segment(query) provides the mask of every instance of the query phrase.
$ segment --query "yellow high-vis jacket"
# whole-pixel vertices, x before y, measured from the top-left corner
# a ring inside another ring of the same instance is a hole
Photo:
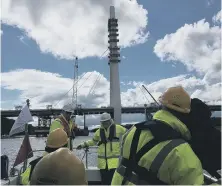
[[[118,165],[119,158],[120,154],[120,143],[123,135],[126,131],[126,128],[125,128],[120,125],[116,124],[112,124],[107,130],[102,127],[101,127],[96,131],[92,140],[87,141],[82,144],[83,147],[89,146],[93,146],[98,145],[98,151],[97,149],[98,157],[98,165],[97,165],[99,169],[113,169],[117,167]]]

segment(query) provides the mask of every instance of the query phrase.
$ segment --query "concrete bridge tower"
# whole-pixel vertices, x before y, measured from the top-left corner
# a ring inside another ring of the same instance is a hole
[[[115,122],[121,124],[121,106],[120,87],[119,72],[120,52],[119,53],[120,48],[116,45],[119,41],[120,40],[116,38],[119,36],[118,31],[118,21],[115,17],[115,10],[114,6],[110,6],[110,17],[108,21],[108,28],[109,36],[108,34],[109,41],[108,39],[109,47],[109,52],[110,50],[109,56],[110,76],[110,106],[114,108],[114,118]]]

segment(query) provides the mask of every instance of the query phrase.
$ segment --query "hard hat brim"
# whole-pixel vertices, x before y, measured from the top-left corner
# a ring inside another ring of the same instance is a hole
[[[66,144],[68,143],[69,139],[68,137],[67,141],[65,141],[62,143],[58,145],[47,145],[47,147],[54,148],[58,148],[62,147]]]
[[[190,109],[188,108],[183,108],[170,104],[166,101],[162,100],[161,96],[159,99],[160,103],[167,107],[171,109],[182,113],[186,113],[186,114],[190,113]]]
[[[110,120],[111,119],[107,119],[103,120],[100,120],[100,122],[105,122]]]

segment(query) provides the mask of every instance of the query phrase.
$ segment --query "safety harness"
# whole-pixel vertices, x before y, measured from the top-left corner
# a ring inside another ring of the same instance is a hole
[[[172,128],[168,124],[164,124],[164,122],[157,120],[151,120],[134,125],[136,128],[131,145],[129,159],[124,158],[121,153],[121,158],[119,168],[118,166],[117,171],[122,177],[123,175],[123,180],[121,185],[124,185],[127,181],[131,182],[136,185],[145,185],[149,184],[156,185],[168,185],[168,184],[158,179],[157,177],[159,169],[167,156],[174,148],[186,142],[183,138],[181,134]],[[149,169],[149,170],[143,167],[138,165],[138,163],[143,156],[155,146],[161,142],[165,141],[168,140],[172,140],[162,148],[153,161]],[[137,148],[139,140],[140,135],[143,130],[150,130],[154,138],[146,144],[137,152]],[[126,140],[127,133],[123,140]]]
[[[109,134],[109,136],[107,140],[105,133],[105,129],[101,128],[100,129],[100,140],[97,145],[100,146],[101,144],[105,144],[105,145],[109,142],[111,142],[111,152],[112,150],[112,142],[118,142],[119,140],[118,136],[117,138],[116,135],[116,125],[112,124],[114,125],[111,125],[109,131],[110,129]]]
[[[116,125],[114,124],[112,124],[109,129],[109,136],[107,140],[105,133],[105,129],[101,128],[100,129],[100,140],[97,145],[99,146],[103,144],[104,144],[105,148],[104,151],[105,149],[105,158],[106,162],[106,166],[105,170],[106,169],[108,168],[107,157],[107,143],[110,142],[110,148],[111,152],[113,150],[112,146],[112,142],[118,142],[119,140],[118,136],[117,138],[116,135]]]

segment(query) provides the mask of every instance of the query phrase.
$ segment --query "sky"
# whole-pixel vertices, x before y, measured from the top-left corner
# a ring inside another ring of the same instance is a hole
[[[210,104],[221,104],[221,4],[220,0],[206,0],[186,1],[170,0],[166,1],[158,0],[96,0],[68,0],[64,1],[58,0],[40,0],[36,1],[24,0],[1,0],[1,109],[13,109],[17,105],[24,105],[26,99],[30,99],[32,109],[43,108],[50,104],[55,108],[62,108],[64,104],[69,103],[72,97],[72,91],[67,92],[72,88],[75,56],[79,58],[78,103],[85,107],[93,107],[110,106],[109,93],[108,36],[108,29],[109,7],[114,4],[119,26],[119,43],[121,59],[119,70],[122,106],[140,106],[153,102],[149,95],[140,87],[144,84],[156,99],[170,87],[180,85],[189,93],[192,98],[196,97]],[[122,115],[124,122],[131,122],[145,117],[141,115],[128,115]],[[89,116],[89,122],[98,123],[98,116]]]

